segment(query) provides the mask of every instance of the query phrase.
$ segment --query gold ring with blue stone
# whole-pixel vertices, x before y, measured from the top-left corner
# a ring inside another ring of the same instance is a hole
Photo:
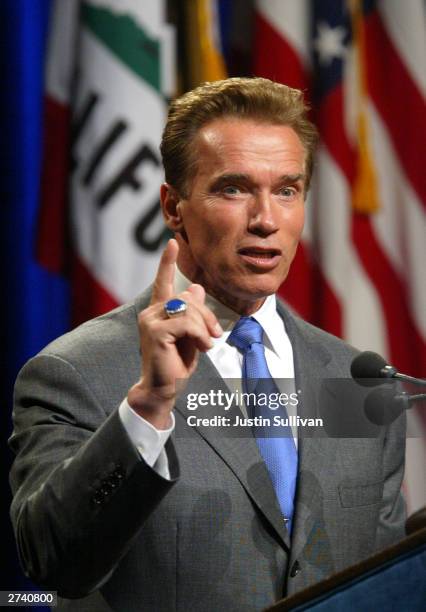
[[[187,304],[185,301],[178,298],[174,298],[164,303],[164,309],[168,317],[172,318],[178,315],[184,314],[187,309]]]

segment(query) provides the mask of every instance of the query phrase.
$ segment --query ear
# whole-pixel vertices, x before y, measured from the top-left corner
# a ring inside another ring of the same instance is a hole
[[[160,200],[163,214],[167,227],[174,232],[178,232],[183,228],[183,224],[180,207],[179,205],[182,201],[176,190],[170,185],[166,183],[162,183],[160,190]]]

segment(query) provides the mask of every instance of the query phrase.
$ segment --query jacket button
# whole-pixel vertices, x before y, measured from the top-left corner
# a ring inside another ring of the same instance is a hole
[[[293,564],[290,571],[290,577],[294,577],[298,575],[301,570],[301,568],[299,562],[296,560]]]

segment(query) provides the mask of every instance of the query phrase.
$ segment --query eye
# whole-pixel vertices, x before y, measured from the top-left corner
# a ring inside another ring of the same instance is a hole
[[[223,187],[222,191],[225,195],[229,195],[233,196],[234,195],[238,195],[242,192],[241,188],[235,185],[228,185],[224,187]]]
[[[291,197],[295,196],[297,194],[297,190],[293,187],[289,187],[287,186],[282,188],[281,188],[279,192],[281,196],[288,198]]]

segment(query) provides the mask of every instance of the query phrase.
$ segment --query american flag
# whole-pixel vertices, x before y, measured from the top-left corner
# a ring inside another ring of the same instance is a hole
[[[378,351],[401,371],[421,377],[425,362],[426,300],[425,279],[426,245],[425,222],[426,184],[422,161],[426,135],[424,96],[426,84],[425,4],[420,0],[257,0],[255,21],[255,73],[305,90],[313,109],[313,118],[321,133],[313,186],[307,204],[307,223],[303,239],[290,274],[281,290],[284,299],[306,319],[360,348]],[[412,439],[408,439],[405,487],[409,512],[426,504],[426,419],[420,408],[410,423]]]

